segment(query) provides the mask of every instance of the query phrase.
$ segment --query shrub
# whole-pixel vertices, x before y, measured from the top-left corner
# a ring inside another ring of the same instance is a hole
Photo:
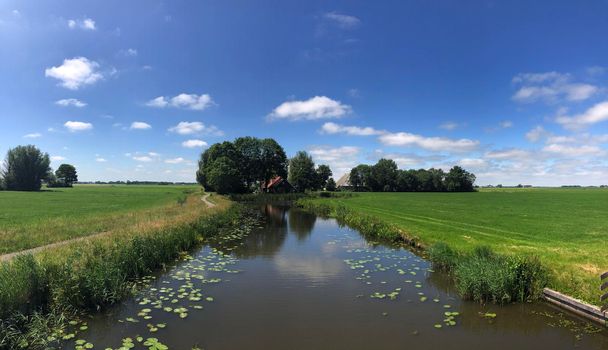
[[[431,246],[428,251],[428,256],[432,263],[434,268],[445,271],[450,272],[456,265],[458,261],[459,257],[458,253],[453,250],[446,243],[440,242]]]

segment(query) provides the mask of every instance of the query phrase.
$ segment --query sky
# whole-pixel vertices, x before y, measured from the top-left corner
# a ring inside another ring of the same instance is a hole
[[[382,157],[394,159],[401,169],[462,166],[477,175],[477,184],[527,184],[543,186],[608,184],[608,1],[163,1],[155,0],[53,1],[3,0],[0,9],[0,157],[17,145],[33,144],[51,156],[55,170],[62,162],[76,165],[80,181],[115,180],[194,181],[199,153],[214,143],[242,136],[274,137],[292,157],[299,149],[308,151],[317,163],[331,166],[335,179],[360,163],[372,164]]]

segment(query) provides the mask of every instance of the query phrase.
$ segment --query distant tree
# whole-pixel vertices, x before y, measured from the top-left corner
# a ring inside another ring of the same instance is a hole
[[[42,153],[39,149],[32,145],[20,146],[8,150],[3,168],[0,174],[3,180],[4,186],[9,190],[32,191],[40,190],[43,181],[47,178],[50,171],[50,159],[47,153]]]
[[[268,138],[260,141],[261,159],[261,175],[259,180],[266,183],[277,175],[287,179],[289,161],[283,148],[274,139]]]
[[[329,178],[326,184],[325,189],[326,190],[331,192],[336,191],[336,183],[333,178]]]
[[[368,183],[371,178],[371,167],[365,164],[361,164],[350,170],[349,178],[349,182],[352,187],[357,191],[361,191],[363,190],[370,189]]]
[[[328,179],[333,175],[331,170],[329,166],[327,165],[319,165],[316,170],[317,176],[317,184],[316,189],[324,189],[326,186]]]
[[[442,169],[430,168],[428,171],[429,180],[430,182],[430,186],[429,190],[432,191],[437,192],[441,192],[446,190],[445,181],[446,174],[445,173]]]
[[[288,179],[292,186],[299,192],[304,192],[307,190],[315,189],[318,183],[318,179],[314,162],[311,157],[304,151],[299,151],[294,157],[290,159],[289,166],[289,172]]]
[[[454,192],[464,192],[475,191],[473,186],[476,178],[474,174],[468,172],[459,166],[453,166],[450,170],[446,176],[445,181],[447,191]]]
[[[68,187],[72,187],[73,183],[78,181],[77,173],[76,169],[73,165],[69,164],[61,164],[55,173],[58,182],[62,182],[64,186]]]
[[[374,181],[372,185],[372,190],[377,191],[382,191],[387,192],[394,191],[396,187],[398,171],[397,164],[393,160],[382,158],[372,167],[371,172],[371,176]]]
[[[397,190],[403,192],[408,192],[417,191],[419,187],[419,182],[415,170],[400,170],[397,177]]]

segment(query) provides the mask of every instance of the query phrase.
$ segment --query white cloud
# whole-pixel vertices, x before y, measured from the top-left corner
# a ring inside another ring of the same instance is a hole
[[[97,162],[107,162],[107,160],[101,157],[98,157],[94,160]]]
[[[207,134],[212,135],[219,136],[223,135],[223,132],[213,125],[209,126],[204,125],[202,122],[188,122],[183,121],[172,127],[167,130],[181,135],[202,134]]]
[[[140,162],[151,162],[154,160],[149,156],[133,156],[132,159],[133,159]]]
[[[358,26],[361,22],[361,20],[355,16],[342,14],[335,12],[328,12],[323,15],[324,18],[336,24],[340,27],[344,29],[352,29]]]
[[[30,133],[23,136],[25,138],[38,138],[42,136],[42,134],[37,132],[33,133]]]
[[[61,99],[55,102],[55,104],[64,107],[72,106],[80,108],[87,106],[87,103],[84,102],[77,99],[71,98],[67,99]]]
[[[45,76],[57,79],[61,81],[60,85],[71,90],[76,90],[85,85],[91,85],[103,78],[102,74],[98,72],[99,65],[96,61],[91,61],[84,57],[76,57],[71,59],[65,59],[62,65],[54,67],[48,68],[45,71]]]
[[[548,134],[546,130],[541,126],[539,125],[527,132],[525,136],[528,140],[532,142],[536,142],[547,135]]]
[[[457,123],[453,122],[446,122],[439,125],[440,130],[441,129],[448,130],[450,130],[450,131],[455,129],[459,126]]]
[[[128,49],[119,50],[118,55],[128,57],[134,57],[138,55],[138,51],[137,50],[132,48],[128,48]]]
[[[325,164],[329,165],[333,173],[333,177],[337,179],[342,175],[349,171],[353,167],[357,165],[357,158],[360,152],[359,147],[345,146],[334,148],[327,146],[313,146],[308,151],[318,165],[321,164]]]
[[[130,127],[131,130],[146,130],[152,128],[152,126],[146,122],[136,121],[132,123]]]
[[[187,109],[201,111],[215,104],[210,95],[208,94],[202,94],[200,95],[182,93],[178,95],[171,98],[160,96],[151,100],[145,104],[150,107],[160,108],[171,107]]]
[[[550,144],[541,149],[545,152],[568,157],[575,157],[595,155],[600,155],[605,153],[602,149],[596,146],[587,145],[577,146],[571,146],[560,144]]]
[[[290,101],[284,102],[274,109],[272,113],[268,115],[268,120],[277,120],[281,119],[292,120],[315,120],[329,118],[339,118],[351,112],[351,107],[340,102],[324,96],[316,96],[307,100],[301,101]]]
[[[425,137],[420,135],[404,132],[400,132],[396,133],[385,133],[379,137],[380,142],[389,146],[413,146],[432,151],[463,152],[475,150],[479,145],[479,141],[468,139],[452,139],[441,137]]]
[[[87,122],[73,121],[68,121],[64,123],[64,125],[70,132],[74,132],[90,130],[94,128],[92,124]]]
[[[459,165],[465,168],[469,168],[478,169],[484,168],[488,165],[486,161],[484,159],[474,158],[464,158],[459,161],[458,162]]]
[[[525,150],[513,148],[511,149],[497,150],[486,152],[484,156],[486,158],[496,160],[519,160],[526,159],[530,157],[530,152]]]
[[[51,156],[50,159],[52,161],[62,161],[67,159],[65,157],[56,155],[57,156]]]
[[[85,18],[81,20],[77,20],[71,19],[67,21],[67,24],[70,29],[74,29],[79,28],[84,30],[88,30],[93,31],[97,29],[96,24],[94,20],[90,18]]]
[[[208,145],[207,142],[204,141],[199,139],[192,139],[182,142],[182,146],[188,148],[196,148],[205,147]]]
[[[564,115],[556,117],[556,122],[560,124],[567,129],[574,130],[578,129],[608,120],[608,100],[603,102],[599,103],[588,109],[583,113],[578,115],[572,116],[566,116]]]
[[[185,162],[185,159],[181,157],[177,157],[177,158],[170,159],[166,159],[164,162],[168,164],[179,164]]]
[[[348,126],[344,126],[336,123],[331,122],[327,122],[322,125],[320,132],[326,134],[331,134],[344,133],[349,135],[364,136],[378,135],[383,133],[383,131],[377,130],[373,128],[369,127]]]
[[[580,101],[588,99],[599,91],[598,87],[590,84],[582,83],[571,83],[571,75],[555,72],[548,72],[546,73],[527,73],[519,74],[511,80],[520,87],[513,96],[513,100],[526,103],[535,102],[541,100],[551,103],[556,102],[563,98],[569,101]]]

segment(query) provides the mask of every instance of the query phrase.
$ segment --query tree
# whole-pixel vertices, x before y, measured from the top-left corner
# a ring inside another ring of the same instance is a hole
[[[72,187],[73,183],[78,181],[77,173],[76,169],[73,165],[69,164],[61,164],[55,173],[56,178],[57,176],[57,181],[62,182],[64,186],[68,187]]]
[[[319,165],[316,170],[317,176],[317,184],[316,189],[324,189],[326,186],[328,179],[333,175],[331,170],[329,166],[327,165]]]
[[[261,167],[262,171],[259,179],[262,183],[266,183],[274,177],[279,176],[286,178],[288,174],[288,166],[289,162],[283,148],[273,139],[267,138],[260,141],[261,161]]]
[[[382,191],[387,192],[395,190],[396,186],[398,171],[397,164],[393,160],[381,158],[372,168],[371,171],[371,176],[374,181],[372,185],[372,190],[377,191]]]
[[[474,191],[474,187],[473,187],[476,177],[474,174],[468,172],[459,166],[453,166],[445,177],[445,182],[447,191],[454,192],[467,192]]]
[[[351,186],[353,186],[356,191],[362,191],[360,190],[370,189],[368,182],[371,178],[371,167],[365,164],[361,164],[356,167],[352,169],[349,175],[349,182]]]
[[[209,187],[213,189],[220,194],[237,193],[242,191],[243,183],[235,162],[231,159],[225,156],[221,156],[213,161],[207,173],[207,179]]]
[[[397,178],[397,190],[403,192],[408,192],[417,191],[419,187],[419,181],[415,170],[399,170]]]
[[[42,153],[39,149],[32,145],[18,146],[8,151],[1,174],[4,185],[8,190],[35,191],[41,189],[42,181],[47,178],[50,171],[50,159],[47,153]]]
[[[288,179],[292,186],[299,192],[304,192],[315,188],[318,182],[318,178],[315,169],[315,164],[311,157],[304,151],[299,151],[294,157],[290,159],[289,166],[289,172]]]
[[[329,178],[326,184],[325,189],[326,190],[331,192],[336,191],[336,183],[333,178]]]

